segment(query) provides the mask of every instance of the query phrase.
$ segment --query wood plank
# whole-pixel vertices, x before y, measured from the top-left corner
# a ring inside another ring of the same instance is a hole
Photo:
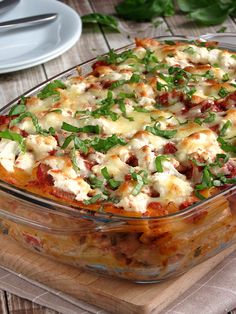
[[[75,46],[61,56],[49,62],[45,63],[45,70],[49,78],[55,75],[80,63],[95,57],[107,51],[108,49],[104,38],[101,32],[99,27],[96,25],[92,25],[94,26],[84,28],[80,39]],[[81,16],[87,14],[92,13],[92,9],[88,1],[84,0],[76,1],[78,0],[65,0],[64,3],[70,6],[76,10]]]
[[[25,70],[11,73],[7,74],[1,74],[0,77],[0,107],[4,106],[6,104],[23,93],[32,88],[38,84],[46,79],[42,66],[37,66],[30,69]]]
[[[225,30],[228,32],[235,32],[236,30],[236,26],[234,22],[231,18],[228,18],[222,25],[210,26],[201,26],[198,24],[194,22],[190,21],[190,19],[185,15],[178,12],[173,16],[165,18],[166,21],[169,26],[169,27],[174,35],[185,35],[196,36],[208,33],[215,33],[220,30],[221,27],[224,26],[228,29]]]
[[[6,294],[4,291],[0,290],[0,313],[3,314],[9,314],[7,305]]]
[[[91,273],[50,260],[36,253],[28,251],[15,242],[11,240],[8,236],[0,235],[1,246],[0,247],[0,265],[6,267],[15,272],[20,273],[24,276],[41,283],[53,289],[59,290],[72,296],[105,309],[110,313],[121,314],[141,314],[158,313],[162,310],[202,277],[204,276],[236,248],[235,244],[214,257],[192,269],[180,277],[159,284],[145,285],[139,285],[124,280],[107,278],[95,273]]]
[[[135,37],[154,37],[162,35],[169,35],[171,34],[165,21],[161,17],[154,20],[158,20],[162,22],[158,27],[155,27],[153,23],[139,23],[131,21],[127,21],[119,19],[119,27],[122,33],[111,32],[106,29],[108,28],[103,28],[104,35],[110,47],[115,49],[133,43]],[[107,14],[114,14],[115,10],[115,6],[120,2],[119,0],[101,1],[94,0],[90,0],[90,1],[95,12]]]
[[[8,307],[10,314],[59,314],[59,313],[55,311],[31,302],[25,299],[19,297],[15,295],[8,293],[7,292],[7,297]]]

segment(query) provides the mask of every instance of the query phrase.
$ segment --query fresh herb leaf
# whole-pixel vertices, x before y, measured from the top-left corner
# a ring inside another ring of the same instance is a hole
[[[123,80],[119,80],[112,83],[109,89],[113,90],[114,89],[119,87],[125,84],[129,83],[129,80],[121,79]]]
[[[138,59],[136,55],[135,55],[131,49],[118,54],[116,53],[115,53],[114,49],[112,49],[104,56],[99,57],[98,60],[100,60],[104,61],[109,64],[116,64],[116,65],[121,63],[131,58],[136,60]]]
[[[229,76],[228,73],[225,73],[222,77],[222,81],[225,82],[229,80]]]
[[[177,0],[178,5],[181,11],[186,12],[190,12],[196,10],[200,7],[205,7],[214,2],[212,1],[214,0],[197,0],[199,1],[193,0]]]
[[[152,63],[156,63],[154,64],[158,63],[158,60],[154,53],[154,52],[150,51],[152,50],[146,49],[146,53],[144,57],[141,61],[145,66],[146,70],[146,71],[151,72],[155,69],[157,69],[156,66],[153,68],[150,64]]]
[[[213,178],[212,174],[207,166],[205,166],[203,170],[202,180],[201,184],[197,184],[195,187],[196,190],[202,190],[208,187],[211,187],[212,185],[212,176]]]
[[[139,106],[134,106],[133,109],[134,107],[134,111],[141,112],[149,113],[150,111],[150,110],[143,108],[145,107]]]
[[[101,169],[101,172],[103,176],[107,181],[111,187],[115,189],[119,187],[121,183],[121,181],[118,181],[114,179],[110,176],[108,172],[107,167],[105,167]]]
[[[222,87],[221,87],[218,93],[218,95],[222,98],[226,97],[229,93],[229,92],[226,88]]]
[[[51,96],[55,96],[54,99],[56,101],[60,99],[60,91],[59,93],[58,89],[66,89],[67,87],[63,82],[59,80],[56,80],[51,82],[47,85],[37,94],[38,98],[42,99],[42,100]]]
[[[138,74],[133,73],[129,81],[131,83],[136,83],[140,82],[140,75]]]
[[[221,145],[221,148],[226,152],[231,152],[236,153],[236,146],[229,143],[225,141],[222,137],[218,137],[217,140]]]
[[[20,101],[21,102],[17,104],[11,108],[8,115],[11,116],[18,115],[24,113],[26,110],[26,98],[23,96],[22,96]]]
[[[103,198],[103,195],[102,194],[98,194],[94,196],[87,200],[85,200],[82,202],[86,205],[93,204],[95,203],[102,198]]]
[[[160,125],[157,121],[153,127],[149,126],[146,126],[145,130],[153,134],[154,135],[162,137],[169,139],[173,137],[174,137],[177,132],[177,130],[162,130],[160,129]]]
[[[216,157],[216,159],[214,163],[210,164],[211,167],[215,167],[216,166],[221,167],[229,160],[229,156],[228,156],[225,154],[217,154]]]
[[[157,81],[156,86],[157,90],[160,91],[163,89],[166,91],[168,91],[168,85],[166,84],[160,83],[162,82]]]
[[[54,109],[49,112],[52,113],[54,112],[57,113],[62,113],[62,110],[60,109]]]
[[[201,118],[198,117],[194,119],[194,122],[200,125],[202,125],[203,122]]]
[[[236,184],[236,177],[232,177],[234,178],[226,178],[226,179],[225,183],[228,184]]]
[[[118,104],[119,108],[122,113],[122,116],[130,121],[134,121],[134,118],[132,117],[127,116],[126,108],[125,103],[123,98],[118,99],[116,100]]]
[[[227,29],[227,27],[226,26],[222,26],[221,28],[216,31],[216,33],[224,33]]]
[[[107,167],[105,167],[101,169],[101,172],[103,176],[106,180],[109,180],[111,178],[108,172]]]
[[[187,91],[186,92],[187,97],[190,99],[191,99],[191,98],[196,91],[196,88],[194,87],[192,88],[191,88]]]
[[[196,52],[194,48],[190,46],[190,47],[184,49],[183,52],[187,53],[191,55],[195,54]]]
[[[113,135],[109,137],[104,139],[102,138],[96,138],[92,140],[90,144],[95,150],[100,152],[105,153],[114,146],[119,145],[126,145],[126,143],[123,139],[116,136],[117,135]]]
[[[113,98],[113,94],[111,90],[108,90],[107,96],[108,97],[104,99],[98,104],[102,107],[100,107],[89,113],[93,116],[93,117],[98,118],[102,116],[108,116],[114,121],[115,121],[119,118],[118,114],[112,111],[111,108],[114,104],[115,106],[115,99]]]
[[[234,55],[231,55],[231,59],[232,58],[236,59],[236,54],[232,54]]]
[[[0,131],[0,138],[8,139],[16,142],[19,144],[21,151],[25,152],[25,141],[24,137],[17,133],[13,132],[11,132],[11,131],[7,129],[8,130]]]
[[[194,192],[195,196],[197,196],[200,200],[204,200],[207,198],[201,194],[198,190],[194,190]]]
[[[118,23],[116,19],[112,16],[98,13],[90,13],[92,14],[88,14],[81,17],[83,24],[100,24],[100,25],[108,27],[114,30],[119,32]]]
[[[156,157],[155,160],[155,165],[157,172],[163,172],[162,161],[165,161],[169,159],[167,156],[164,155],[160,155]]]
[[[93,133],[98,134],[100,133],[100,129],[98,125],[87,125],[83,127],[80,128],[72,125],[65,122],[63,122],[61,129],[66,130],[64,131],[79,133],[79,132],[86,133]]]
[[[93,175],[89,177],[89,183],[91,187],[91,188],[95,189],[96,188],[102,188],[104,184],[102,180],[100,180],[95,176]]]
[[[112,189],[116,189],[120,186],[121,182],[122,181],[118,181],[112,178],[109,180],[109,185],[110,185]]]
[[[202,167],[208,165],[206,163],[200,162],[193,158],[189,157],[189,161],[190,160],[197,166]]]
[[[135,98],[135,94],[133,93],[126,93],[120,92],[122,93],[119,93],[118,97],[119,95],[119,97],[124,99],[125,98]]]
[[[208,117],[207,117],[202,121],[205,123],[211,123],[215,121],[216,115],[216,114],[212,112],[208,112]]]
[[[54,128],[53,127],[49,127],[48,132],[47,130],[43,130],[43,133],[48,133],[52,135],[52,136],[56,135],[56,132]]]
[[[124,0],[115,7],[116,11],[120,17],[130,20],[141,21],[149,20],[149,21],[153,18],[157,16],[170,16],[174,14],[174,8],[173,1],[171,0]]]
[[[134,83],[138,83],[140,80],[140,75],[134,73],[129,80],[124,80],[124,79],[113,82],[110,87],[111,90],[121,86],[125,84]]]
[[[49,134],[54,135],[55,135],[55,131],[54,128],[50,127],[49,130],[46,130],[42,128],[39,124],[38,119],[33,113],[29,112],[25,112],[21,114],[16,118],[10,121],[10,127],[15,125],[19,123],[24,119],[27,117],[31,118],[33,124],[37,133],[45,135]]]
[[[211,71],[210,70],[206,71],[207,72],[203,75],[202,76],[202,77],[206,77],[205,78],[210,80],[213,79],[214,79],[214,73]]]
[[[152,21],[152,25],[156,28],[158,28],[162,23],[163,25],[163,21],[159,20],[155,20],[157,21]]]
[[[199,23],[207,26],[219,24],[223,23],[226,19],[228,15],[229,12],[226,8],[224,11],[220,5],[220,3],[216,2],[215,3],[206,7],[198,8],[197,10],[193,11],[189,14],[190,18]]]
[[[77,137],[75,134],[71,134],[71,135],[67,137],[61,147],[62,149],[66,149],[71,142],[73,141],[74,143],[74,148],[80,150],[84,153],[87,154],[88,150],[88,148],[85,142]]]
[[[147,172],[144,170],[142,170],[137,173],[135,171],[132,167],[130,171],[130,172],[133,180],[137,181],[137,183],[134,187],[131,193],[135,196],[139,194],[141,191],[144,185],[148,183],[147,176]]]
[[[80,170],[80,169],[77,162],[76,151],[75,146],[71,151],[71,159],[73,167],[76,173],[77,172]]]
[[[19,123],[24,119],[27,117],[31,118],[32,120],[32,122],[34,126],[37,133],[42,133],[43,130],[42,130],[41,126],[40,126],[37,118],[33,113],[29,112],[25,112],[21,114],[21,115],[16,118],[12,120],[11,119],[10,126],[13,126]]]
[[[232,124],[230,120],[226,120],[228,121],[226,122],[225,123],[221,129],[219,135],[220,137],[224,137],[228,129],[231,128]]]
[[[180,9],[184,12],[188,12],[190,17],[195,21],[200,23],[204,25],[212,25],[219,24],[223,23],[229,14],[235,15],[235,5],[234,1],[211,0],[197,0],[199,1],[191,0],[177,0],[178,5]],[[223,28],[219,31],[226,31]]]

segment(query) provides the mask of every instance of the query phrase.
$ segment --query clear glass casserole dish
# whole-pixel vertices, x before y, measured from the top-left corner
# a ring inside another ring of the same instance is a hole
[[[157,282],[179,275],[201,262],[218,253],[235,242],[236,234],[236,214],[235,199],[236,187],[232,186],[220,193],[178,212],[160,217],[137,217],[130,215],[126,217],[120,215],[91,211],[84,208],[80,209],[43,198],[15,187],[0,180],[0,208],[1,230],[27,248],[64,263],[89,270],[142,283]],[[53,78],[62,79],[74,75],[77,71],[75,67]],[[88,73],[95,59],[80,65],[83,74]],[[47,81],[28,92],[25,96],[33,95],[43,88],[48,82]],[[0,114],[6,114],[20,97],[1,109]],[[117,50],[121,52],[134,46],[130,46]],[[171,37],[170,39],[186,39],[181,37]]]

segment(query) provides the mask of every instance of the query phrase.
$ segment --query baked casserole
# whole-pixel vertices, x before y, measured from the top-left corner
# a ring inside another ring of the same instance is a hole
[[[111,51],[94,62],[90,73],[84,76],[80,73],[62,80],[56,79],[44,86],[37,94],[21,98],[6,115],[0,116],[0,176],[2,180],[18,188],[71,207],[78,213],[82,210],[92,215],[101,214],[106,217],[118,217],[119,223],[108,230],[100,228],[83,228],[83,232],[79,232],[79,227],[88,217],[73,218],[56,217],[56,213],[41,214],[40,222],[50,219],[58,226],[78,226],[78,230],[65,235],[51,233],[6,219],[2,219],[2,228],[24,245],[64,262],[138,281],[156,281],[184,271],[198,262],[216,253],[220,246],[228,245],[234,241],[236,228],[234,199],[226,193],[236,182],[236,53],[218,48],[215,42],[188,41],[178,42],[170,41],[160,42],[154,39],[137,39],[135,48],[118,53]],[[35,219],[40,215],[3,197],[0,204],[4,208],[12,206],[11,212]],[[213,197],[213,202],[205,200]]]

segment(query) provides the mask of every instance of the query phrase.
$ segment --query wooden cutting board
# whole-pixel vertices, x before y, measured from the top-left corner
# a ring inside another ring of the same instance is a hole
[[[92,273],[83,271],[76,268],[58,263],[47,258],[43,257],[36,253],[31,252],[22,247],[5,235],[0,235],[0,265],[5,267],[15,272],[20,273],[29,278],[45,285],[51,288],[56,289],[82,300],[100,307],[111,313],[124,314],[144,314],[153,313],[157,314],[208,272],[213,268],[227,256],[236,249],[236,244],[225,250],[216,256],[197,266],[180,277],[168,281],[164,283],[140,285],[117,279],[105,277]]]

